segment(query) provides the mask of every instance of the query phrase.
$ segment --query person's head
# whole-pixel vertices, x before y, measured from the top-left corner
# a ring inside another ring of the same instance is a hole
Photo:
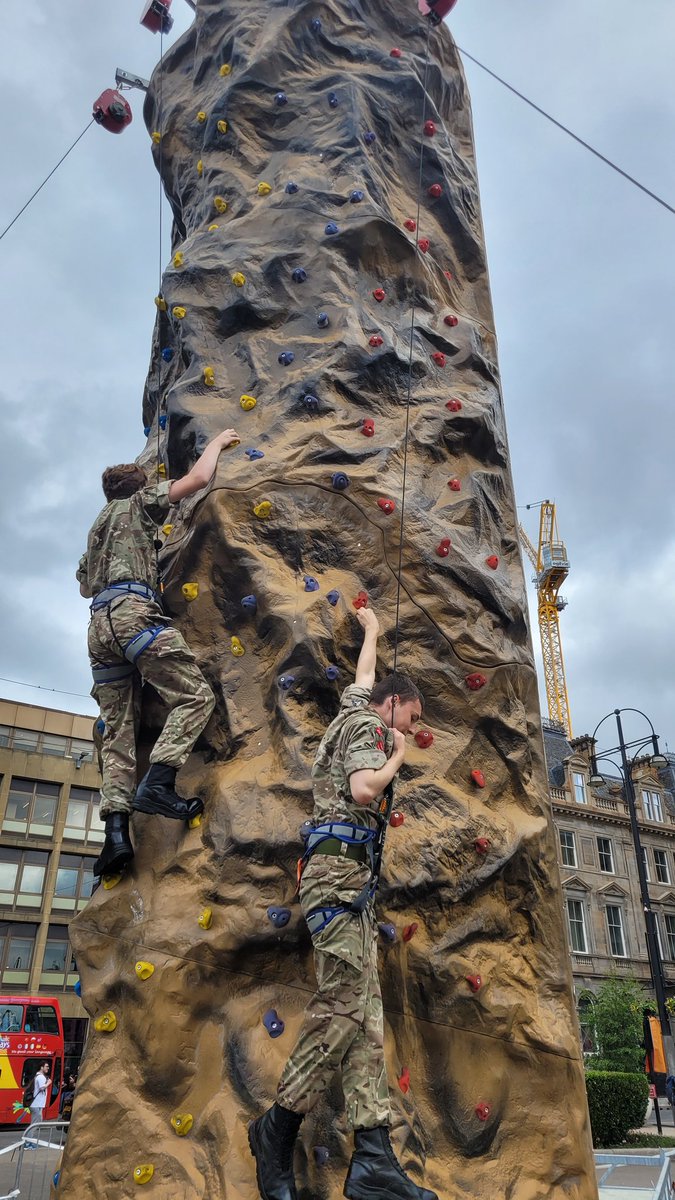
[[[394,728],[405,734],[409,733],[420,719],[424,705],[423,695],[409,677],[397,671],[388,675],[374,685],[371,694],[370,703],[389,727]]]
[[[43,1074],[48,1075],[50,1071],[50,1062],[46,1060],[41,1064],[40,1068]]]
[[[125,499],[133,495],[147,484],[147,478],[144,470],[135,463],[130,463],[108,467],[102,474],[102,486],[107,502],[119,499]]]

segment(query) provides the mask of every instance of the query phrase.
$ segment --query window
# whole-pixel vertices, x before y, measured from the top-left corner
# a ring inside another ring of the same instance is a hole
[[[567,910],[570,941],[573,952],[583,954],[588,953],[584,907],[581,901],[573,899],[567,899]]]
[[[647,882],[651,881],[649,862],[648,854],[646,847],[642,847],[642,852],[645,875]]]
[[[657,882],[665,884],[669,884],[670,880],[666,853],[664,850],[654,849],[653,851],[656,876]]]
[[[27,1032],[58,1035],[60,1031],[56,1010],[52,1005],[27,1005],[24,1029]]]
[[[610,953],[615,957],[626,957],[625,941],[623,923],[623,915],[620,907],[608,905],[606,909],[606,915],[609,938]]]
[[[52,837],[55,817],[59,794],[59,785],[47,782],[13,778],[10,783],[10,787],[6,812],[2,828],[3,832],[18,833],[38,837]]]
[[[88,762],[93,761],[94,755],[94,746],[91,740],[85,741],[73,738],[70,741],[70,756],[77,761],[84,762]]]
[[[9,747],[20,750],[61,757],[70,757],[83,762],[94,760],[94,746],[93,741],[67,737],[62,735],[0,725],[0,747]]]
[[[68,743],[68,739],[64,736],[45,733],[42,735],[41,748],[42,753],[46,755],[65,757]]]
[[[47,851],[32,851],[1,847],[0,852],[0,905],[16,907],[41,908],[44,884],[49,855]]]
[[[585,776],[581,773],[573,772],[572,776],[574,792],[574,797],[577,803],[582,804],[586,804],[587,802]]]
[[[23,1005],[6,1005],[0,1007],[0,1033],[15,1032],[20,1032],[22,1028],[23,1018]]]
[[[9,726],[4,725],[0,725],[0,747],[8,747],[10,743],[10,735],[11,731]]]
[[[13,729],[12,743],[14,750],[22,750],[30,752],[36,752],[38,745],[39,734],[38,731],[20,729]]]
[[[576,855],[574,839],[574,835],[572,831],[559,830],[559,835],[561,851],[561,861],[564,866],[571,867],[576,867]]]
[[[665,923],[668,951],[668,958],[675,960],[675,915],[667,913],[665,916]]]
[[[600,870],[607,873],[614,873],[612,845],[611,840],[605,837],[598,837],[597,841]]]
[[[593,1008],[594,999],[590,994],[586,993],[579,997],[578,1006],[578,1012],[580,1027],[582,1046],[582,1053],[587,1054],[596,1052],[596,1045],[594,1033]]]
[[[42,965],[40,983],[41,987],[52,989],[56,987],[60,989],[66,985],[66,976],[76,976],[77,969],[69,943],[68,929],[66,925],[49,924],[48,933]],[[72,983],[76,982],[73,977]]]
[[[54,894],[52,905],[52,910],[74,911],[84,907],[91,894],[93,883],[93,859],[69,854],[62,853],[59,858]]]
[[[663,822],[662,810],[661,797],[658,793],[642,790],[642,797],[645,820]]]
[[[63,838],[88,843],[102,843],[105,838],[105,827],[99,816],[100,793],[96,790],[71,786]]]
[[[7,923],[0,930],[0,970],[2,982],[7,985],[14,984],[28,985],[29,981],[29,976],[37,930],[37,924]]]

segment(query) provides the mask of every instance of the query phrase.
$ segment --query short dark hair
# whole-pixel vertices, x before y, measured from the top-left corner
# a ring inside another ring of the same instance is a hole
[[[399,672],[392,672],[379,681],[375,683],[371,693],[371,702],[379,705],[397,694],[401,703],[418,700],[422,709],[424,708],[424,698],[421,692],[408,676]]]
[[[107,468],[102,474],[102,486],[107,501],[129,498],[147,484],[147,476],[142,467],[135,463],[117,465]]]

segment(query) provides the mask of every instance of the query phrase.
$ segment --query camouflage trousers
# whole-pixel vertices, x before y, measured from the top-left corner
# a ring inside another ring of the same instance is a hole
[[[130,811],[137,784],[136,743],[140,717],[142,681],[151,684],[169,710],[164,726],[150,756],[150,761],[180,768],[186,761],[199,735],[208,722],[214,706],[214,696],[184,638],[170,623],[158,605],[141,597],[130,596],[92,614],[87,638],[91,665],[128,665],[123,650],[133,637],[152,626],[165,626],[155,639],[138,657],[133,673],[114,683],[94,684],[92,694],[98,704],[105,727],[102,744],[103,779],[100,811],[102,818],[113,812]]]
[[[337,1068],[341,1068],[347,1118],[351,1129],[390,1124],[390,1111],[384,1054],[383,1010],[377,965],[377,932],[371,906],[361,915],[338,915],[312,940],[318,989],[307,1007],[299,1037],[281,1077],[276,1100],[285,1108],[307,1114],[324,1092]],[[315,854],[304,870],[300,896],[304,914],[321,905],[335,906],[355,900],[369,876],[368,867],[350,860]]]

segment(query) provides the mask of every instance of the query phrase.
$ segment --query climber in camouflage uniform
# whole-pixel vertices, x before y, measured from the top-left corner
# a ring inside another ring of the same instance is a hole
[[[202,811],[201,800],[185,801],[175,791],[176,772],[185,763],[214,706],[214,696],[185,640],[163,612],[157,577],[155,546],[158,530],[172,506],[210,484],[221,450],[238,440],[236,432],[229,428],[212,440],[187,475],[177,481],[163,480],[149,484],[143,469],[134,463],[108,468],[101,477],[107,503],[93,525],[77,573],[81,595],[92,599],[88,646],[94,681],[92,694],[99,705],[102,723],[102,762],[101,817],[105,819],[106,841],[93,869],[96,875],[115,873],[131,861],[134,853],[129,834],[129,814],[133,810],[186,820]],[[150,682],[170,711],[150,757],[151,767],[137,788],[136,738],[140,713],[141,683]]]
[[[379,624],[373,611],[362,607],[356,615],[365,632],[354,684],[344,689],[339,712],[320,743],[312,771],[315,806],[312,832],[307,839],[300,889],[300,902],[312,936],[318,988],[305,1013],[302,1030],[281,1077],[275,1105],[249,1127],[249,1143],[256,1162],[258,1187],[263,1200],[297,1200],[293,1169],[293,1149],[301,1122],[327,1088],[335,1071],[341,1069],[348,1123],[354,1131],[355,1145],[343,1194],[355,1200],[436,1200],[435,1193],[417,1186],[398,1164],[389,1140],[390,1111],[384,1053],[383,1009],[377,967],[377,932],[371,887],[373,875],[373,842],[383,792],[393,781],[405,758],[405,737],[421,716],[423,700],[417,688],[406,676],[393,673],[374,685]]]

